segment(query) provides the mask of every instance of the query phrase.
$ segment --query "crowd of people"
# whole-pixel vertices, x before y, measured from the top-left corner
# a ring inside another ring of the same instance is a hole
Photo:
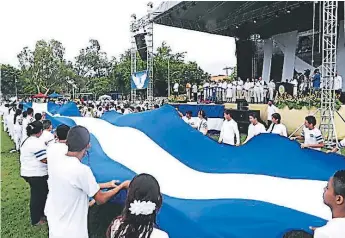
[[[197,102],[236,102],[237,99],[244,99],[249,103],[266,103],[270,100],[274,100],[278,94],[277,91],[276,83],[273,79],[266,83],[261,77],[257,78],[248,78],[244,81],[239,77],[233,81],[225,80],[226,79],[217,81],[207,80],[201,85],[186,83],[186,92],[188,100],[191,100]],[[292,89],[291,96],[297,97],[299,95],[306,95],[310,92],[316,92],[324,87],[319,69],[315,69],[312,75],[310,75],[310,70],[306,70],[304,74],[297,74],[290,80],[286,79],[285,82],[292,85]],[[337,74],[330,83],[330,87],[339,95],[342,91],[342,77]],[[179,95],[179,84],[177,81],[173,86],[173,91],[175,95]]]
[[[281,136],[288,137],[287,128],[281,121],[282,119],[280,114],[278,108],[273,105],[273,101],[269,99],[267,106],[267,128],[259,121],[259,116],[254,113],[250,113],[249,118],[248,117],[250,123],[248,129],[248,133],[246,139],[243,143],[244,144],[254,137],[262,133],[268,133],[277,134]],[[302,140],[301,148],[309,148],[319,150],[324,147],[324,143],[322,133],[316,126],[317,122],[315,117],[311,115],[305,117],[304,126],[300,136],[292,137],[289,139],[294,140]],[[224,112],[224,120],[222,125],[218,142],[223,144],[240,146],[241,140],[237,122],[231,117],[231,110],[226,109]],[[178,112],[181,118],[192,127],[198,130],[204,135],[208,135],[208,125],[206,111],[200,110],[198,113],[198,119],[192,118],[192,111],[187,111],[184,116],[181,112]],[[343,139],[330,150],[327,152],[338,152],[341,148],[345,148],[345,139]]]
[[[157,214],[162,206],[162,197],[159,184],[155,178],[148,174],[139,174],[131,181],[120,181],[113,180],[106,183],[98,183],[89,167],[81,162],[88,153],[90,146],[90,134],[86,128],[81,126],[70,127],[66,125],[59,125],[53,133],[51,121],[46,119],[46,113],[35,113],[31,107],[24,111],[22,104],[13,104],[9,107],[2,106],[0,111],[3,118],[4,128],[16,144],[15,150],[20,152],[20,176],[30,185],[30,215],[32,225],[38,226],[48,222],[50,238],[74,237],[88,237],[87,219],[88,207],[94,204],[103,204],[124,189],[128,190],[125,204],[121,216],[114,218],[107,232],[107,238],[119,238],[140,237],[163,238],[168,237],[167,233],[157,228],[156,223]],[[330,179],[324,193],[324,203],[332,209],[333,218],[323,227],[316,229],[314,237],[342,237],[345,225],[345,171],[338,171]],[[287,137],[286,127],[281,123],[281,118],[277,108],[273,105],[273,101],[268,101],[268,128],[258,121],[258,116],[253,113],[249,117],[250,123],[246,142],[261,133],[272,133]],[[80,103],[80,109],[85,117],[93,116],[100,117],[104,112],[113,110],[123,114],[138,112],[143,110],[126,104],[120,105],[108,101],[96,103]],[[307,116],[302,134],[296,138],[304,140],[301,148],[310,148],[319,150],[324,146],[321,132],[315,127],[316,119],[312,116]],[[224,111],[224,121],[220,134],[219,143],[239,146],[241,142],[237,124],[232,118],[230,109]],[[205,111],[199,111],[197,120],[193,119],[190,111],[184,115],[177,111],[185,122],[206,136],[208,133],[207,117]],[[335,151],[345,146],[345,139],[331,151]]]

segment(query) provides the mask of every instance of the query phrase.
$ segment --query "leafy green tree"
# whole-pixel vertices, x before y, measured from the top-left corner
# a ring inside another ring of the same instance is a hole
[[[22,89],[22,84],[19,80],[20,74],[20,70],[19,70],[15,68],[10,65],[1,65],[1,74],[0,72],[1,78],[1,93],[5,95],[10,94],[14,95],[16,91],[16,87],[17,89],[17,91],[20,92],[21,87]]]
[[[27,46],[18,54],[18,58],[20,65],[22,73],[22,78],[25,83],[35,85],[38,93],[43,91],[47,95],[49,91],[56,89],[64,83],[64,76],[63,74],[65,66],[64,53],[65,55],[65,49],[61,43],[55,40],[51,40],[48,42],[41,40],[36,43],[35,50],[31,51]]]

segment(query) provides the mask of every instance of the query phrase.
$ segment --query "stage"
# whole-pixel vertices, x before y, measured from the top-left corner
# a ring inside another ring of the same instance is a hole
[[[212,104],[193,104],[184,103],[180,104],[172,104],[172,106],[177,107],[183,114],[186,111],[192,111],[193,117],[197,117],[198,110],[204,110],[209,117],[209,121],[211,125],[211,130],[219,131],[221,127],[223,118],[222,119],[222,114],[225,109],[236,109],[237,105],[234,103],[226,103],[222,105]],[[304,118],[308,115],[312,114],[318,109],[314,108],[309,109],[307,108],[302,108],[301,110],[289,109],[287,107],[278,110],[282,118],[282,122],[287,128],[289,134],[291,133],[299,127],[304,123]],[[249,104],[249,110],[260,110],[260,118],[265,122],[267,122],[267,104]],[[345,123],[336,113],[335,117],[335,121],[337,132],[338,139],[345,138]],[[342,105],[338,112],[345,119],[345,105]],[[318,123],[320,122],[320,114],[315,115]]]

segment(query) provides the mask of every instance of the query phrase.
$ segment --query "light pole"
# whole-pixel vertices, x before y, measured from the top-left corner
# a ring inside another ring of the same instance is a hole
[[[168,57],[168,97],[170,97],[170,60]]]

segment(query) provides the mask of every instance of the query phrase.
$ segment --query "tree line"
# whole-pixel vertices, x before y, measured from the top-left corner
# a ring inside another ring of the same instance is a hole
[[[45,41],[43,40],[37,41],[33,50],[26,47],[17,55],[19,67],[11,65],[1,65],[1,91],[3,95],[14,95],[17,88],[18,94],[31,94],[42,93],[47,94],[55,92],[62,94],[71,94],[73,85],[71,83],[75,84],[76,93],[93,93],[97,95],[101,95],[111,92],[116,92],[126,94],[130,94],[130,84],[131,68],[130,49],[127,50],[117,58],[114,57],[109,59],[106,52],[102,51],[100,44],[97,40],[91,39],[86,47],[81,49],[79,53],[75,58],[73,62],[65,59],[65,49],[62,43],[56,40]],[[171,84],[177,81],[183,88],[188,82],[200,84],[211,76],[202,70],[196,62],[185,62],[186,52],[172,52],[171,48],[164,41],[157,49],[154,55],[154,96],[167,96],[168,78],[168,64],[169,66]],[[142,61],[138,54],[137,59],[137,71],[146,70],[146,62]]]

